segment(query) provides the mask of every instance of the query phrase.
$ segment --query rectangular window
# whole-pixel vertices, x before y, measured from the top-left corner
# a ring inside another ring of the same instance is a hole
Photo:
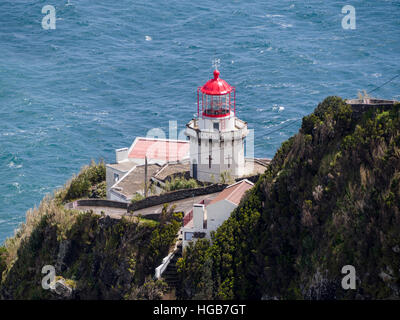
[[[214,122],[213,125],[213,129],[215,130],[219,130],[219,123],[218,122]]]
[[[190,241],[193,239],[193,232],[185,232],[185,240]]]
[[[119,179],[119,174],[114,173],[114,183],[116,183]]]

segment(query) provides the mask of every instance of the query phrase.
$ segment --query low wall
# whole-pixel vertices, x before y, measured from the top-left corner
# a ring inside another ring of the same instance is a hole
[[[118,201],[101,199],[86,199],[78,200],[74,202],[68,204],[67,206],[72,209],[75,205],[80,206],[107,207],[125,209],[129,212],[138,210],[158,205],[165,203],[170,203],[187,198],[210,194],[220,192],[228,185],[226,184],[213,184],[208,186],[198,188],[188,189],[184,189],[161,194],[148,197],[142,200],[132,203],[127,203]],[[260,175],[254,175],[254,176],[245,178],[253,182],[257,181]],[[152,219],[156,219],[153,216]]]
[[[128,211],[133,211],[138,210],[149,207],[159,205],[164,203],[168,203],[187,198],[210,194],[222,191],[227,185],[225,184],[214,184],[209,186],[199,188],[189,189],[184,189],[170,192],[158,195],[148,197],[142,200],[138,201],[134,203],[128,204]]]
[[[379,104],[350,104],[352,108],[353,111],[352,116],[354,119],[358,119],[362,117],[362,115],[371,109],[375,109],[388,110],[392,109],[395,106],[399,107],[400,105],[400,104],[390,103],[383,103]]]
[[[81,199],[83,200],[78,200],[74,202],[79,206],[84,206],[103,207],[109,207],[114,208],[127,209],[128,204],[123,202],[101,199]],[[69,203],[68,206],[69,208],[73,208],[73,203]]]
[[[243,177],[235,179],[236,182],[240,181],[244,179],[246,179],[253,183],[256,183],[258,180],[260,176],[260,174],[255,175],[246,177]]]
[[[160,219],[160,213],[154,213],[152,214],[147,214],[143,216],[142,217],[146,219],[157,221],[161,220]]]

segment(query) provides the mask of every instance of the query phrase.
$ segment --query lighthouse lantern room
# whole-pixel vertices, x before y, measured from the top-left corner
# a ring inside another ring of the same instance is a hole
[[[197,118],[193,119],[187,124],[185,133],[188,137],[190,141],[190,172],[192,177],[200,181],[217,182],[221,180],[221,176],[226,174],[234,178],[242,177],[245,173],[244,144],[244,140],[248,132],[247,123],[241,120],[236,117],[236,90],[225,81],[219,77],[220,72],[215,68],[213,78],[206,82],[203,86],[198,88],[197,92],[198,108]]]
[[[217,118],[221,118],[229,116],[232,110],[235,114],[235,88],[230,86],[227,82],[219,78],[219,71],[215,69],[214,74],[214,78],[209,80],[209,81],[197,90],[198,98],[198,115],[200,118],[200,95],[201,97],[201,116],[204,117]],[[233,110],[231,109],[233,104]]]

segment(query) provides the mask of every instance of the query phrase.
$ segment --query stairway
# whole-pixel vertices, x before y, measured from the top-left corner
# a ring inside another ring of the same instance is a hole
[[[169,287],[171,289],[175,288],[178,282],[178,277],[176,263],[178,259],[182,257],[182,242],[181,242],[177,244],[177,250],[173,257],[169,263],[166,269],[163,273],[162,276],[164,280],[165,280]]]

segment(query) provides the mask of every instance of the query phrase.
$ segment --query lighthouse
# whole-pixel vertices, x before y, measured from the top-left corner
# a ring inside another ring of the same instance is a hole
[[[220,72],[215,68],[213,78],[197,89],[197,118],[191,120],[186,126],[185,133],[189,140],[190,144],[190,175],[197,180],[207,182],[216,182],[220,181],[222,176],[227,175],[233,178],[239,178],[245,174],[244,140],[248,133],[247,123],[241,120],[236,117],[236,89],[224,80],[220,78]]]

